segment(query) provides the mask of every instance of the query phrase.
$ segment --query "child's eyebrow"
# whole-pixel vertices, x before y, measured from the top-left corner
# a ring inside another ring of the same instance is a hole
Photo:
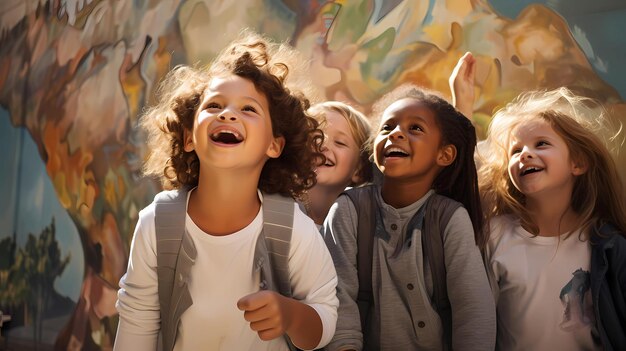
[[[338,130],[337,133],[340,136],[347,137],[351,138],[352,136],[352,135],[340,130]]]
[[[410,118],[413,119],[417,119],[422,122],[426,124],[429,124],[427,120],[425,120],[427,119],[421,116],[422,115],[415,114],[414,115],[410,115]]]
[[[535,139],[544,139],[551,140],[554,138],[548,135],[544,135],[542,134],[540,135],[535,136]]]
[[[380,121],[379,125],[382,126],[388,124],[390,124],[390,122],[397,123],[397,121],[396,121],[398,117],[395,115],[383,115]]]
[[[431,130],[432,125],[433,124],[428,122],[425,118],[419,115],[410,115],[409,118],[409,122],[412,123],[419,123],[422,128],[426,126],[425,131]],[[433,123],[437,123],[435,122],[433,121]]]
[[[208,100],[212,98],[224,98],[228,97],[221,93],[217,92],[213,94],[205,92],[205,93],[202,99],[202,103],[204,104]],[[257,104],[259,106],[263,106],[258,100],[251,96],[242,96],[241,98],[245,100],[250,100]],[[207,92],[211,91],[207,90]]]
[[[548,135],[542,134],[536,134],[538,135],[533,135],[526,139],[529,141],[534,142],[535,142],[543,140],[553,141],[554,138]]]
[[[247,99],[251,100],[257,104],[257,105],[262,106],[264,106],[259,102],[261,101],[259,101],[253,97],[249,96],[244,96],[245,99]]]

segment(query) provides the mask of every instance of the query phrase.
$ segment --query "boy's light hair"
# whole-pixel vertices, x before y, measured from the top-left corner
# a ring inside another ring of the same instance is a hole
[[[371,148],[372,128],[366,116],[351,106],[345,103],[337,101],[328,101],[313,105],[309,110],[309,113],[320,122],[320,128],[323,128],[327,122],[325,113],[331,111],[338,113],[345,118],[348,123],[352,136],[360,150],[359,163],[358,165],[359,169],[358,175],[359,179],[359,183],[351,183],[350,186],[357,186],[372,180],[372,166],[370,160]]]
[[[525,208],[525,196],[516,189],[508,175],[509,147],[512,131],[517,127],[535,119],[546,121],[566,143],[572,161],[586,168],[586,173],[576,177],[572,193],[571,204],[572,208],[580,217],[579,227],[583,229],[581,235],[588,239],[589,229],[599,222],[611,222],[621,229],[626,229],[626,207],[624,203],[624,192],[611,151],[617,153],[624,137],[620,137],[621,125],[617,128],[612,126],[602,105],[595,100],[575,95],[565,87],[550,91],[537,91],[524,93],[495,114],[489,127],[485,150],[480,156],[482,163],[479,173],[479,183],[485,213],[488,218],[504,214],[512,214],[520,218],[522,225],[533,234],[538,234],[538,227],[530,218]]]

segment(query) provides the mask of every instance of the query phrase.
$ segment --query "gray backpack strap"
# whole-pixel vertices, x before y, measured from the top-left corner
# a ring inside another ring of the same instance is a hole
[[[274,290],[287,297],[292,297],[291,285],[289,277],[289,268],[288,263],[291,237],[292,233],[294,216],[294,200],[277,194],[269,194],[263,193],[263,215],[264,221],[262,234],[264,237],[267,250],[272,277],[265,277],[265,280],[274,284]]]
[[[265,249],[269,263],[269,269],[261,269],[261,288],[276,291],[282,295],[290,298],[292,297],[291,284],[289,273],[289,256],[291,237],[293,228],[295,201],[291,198],[285,197],[278,194],[271,194],[263,193],[263,216],[264,220],[262,234],[264,240],[257,242],[257,251]],[[284,337],[290,350],[297,350],[286,333]]]
[[[362,329],[365,330],[371,307],[373,303],[372,272],[374,234],[376,223],[376,202],[375,197],[376,186],[372,185],[350,189],[343,193],[351,200],[355,207],[358,220],[357,227],[357,269],[359,285],[357,300],[360,316]]]
[[[186,208],[188,189],[165,191],[155,195],[155,230],[157,242],[157,266],[158,288],[161,316],[161,329],[163,344],[163,350],[168,351],[173,349],[176,338],[180,316],[193,303],[187,286],[187,279],[197,254],[195,246],[185,229]]]
[[[433,301],[435,308],[439,315],[442,323],[444,346],[444,350],[452,350],[452,316],[450,303],[448,297],[443,238],[444,232],[452,216],[457,209],[462,206],[460,203],[446,197],[436,194],[432,194],[424,206],[425,210],[422,238],[422,243],[424,250],[424,255],[429,264],[431,270],[433,282]]]

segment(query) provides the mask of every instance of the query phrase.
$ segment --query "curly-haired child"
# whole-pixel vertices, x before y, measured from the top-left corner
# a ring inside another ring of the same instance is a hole
[[[335,292],[337,279],[332,260],[314,223],[293,204],[293,230],[286,260],[292,298],[266,289],[259,272],[265,263],[257,255],[266,248],[264,240],[259,240],[264,226],[264,195],[273,193],[295,198],[316,183],[312,165],[323,156],[320,151],[322,137],[316,121],[307,114],[308,100],[286,88],[286,80],[294,51],[285,45],[279,45],[249,31],[245,33],[223,51],[208,68],[178,67],[171,71],[160,89],[159,103],[143,116],[141,123],[147,132],[151,154],[145,165],[145,173],[160,176],[166,188],[186,189],[186,216],[183,226],[196,254],[186,277],[176,276],[176,289],[188,288],[189,306],[172,322],[168,311],[161,311],[159,288],[161,284],[157,248],[155,202],[142,210],[133,238],[127,273],[121,278],[117,307],[120,317],[115,350],[155,350],[161,332],[164,348],[171,350],[273,350],[288,349],[290,341],[301,350],[323,347],[334,334],[338,302]],[[190,244],[183,239],[182,247]]]

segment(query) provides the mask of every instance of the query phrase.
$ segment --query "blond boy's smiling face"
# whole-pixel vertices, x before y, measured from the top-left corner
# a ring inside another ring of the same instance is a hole
[[[344,188],[350,184],[352,180],[358,181],[357,177],[360,152],[360,148],[353,135],[348,120],[338,112],[334,111],[325,111],[325,118],[326,122],[323,126],[323,131],[325,136],[322,151],[326,158],[326,164],[317,167],[316,171],[317,177],[317,184],[325,186],[336,186]]]

